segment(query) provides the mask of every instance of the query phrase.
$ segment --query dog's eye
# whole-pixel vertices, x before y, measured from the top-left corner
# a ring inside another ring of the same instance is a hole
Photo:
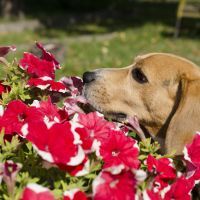
[[[142,71],[138,68],[136,68],[132,70],[132,75],[134,79],[138,82],[142,84],[143,83],[149,82],[148,81],[146,77]]]

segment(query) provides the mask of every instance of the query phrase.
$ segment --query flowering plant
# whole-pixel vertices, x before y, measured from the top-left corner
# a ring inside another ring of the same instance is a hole
[[[196,134],[192,143],[187,145],[184,149],[184,157],[178,161],[171,155],[162,155],[158,153],[159,144],[148,139],[139,140],[137,135],[128,129],[126,125],[106,120],[103,115],[97,112],[88,112],[84,111],[88,104],[82,95],[83,84],[80,77],[63,77],[60,81],[55,81],[55,71],[62,67],[52,54],[46,51],[42,44],[35,43],[41,52],[41,57],[37,57],[31,53],[25,52],[23,58],[9,63],[5,58],[7,52],[16,50],[14,46],[0,47],[0,59],[1,65],[5,70],[5,78],[0,81],[0,199],[14,199],[30,200],[40,199],[51,200],[55,199],[74,200],[82,200],[86,199],[103,200],[111,199],[115,200],[150,199],[154,200],[165,199],[190,199],[193,188],[200,182],[200,132]],[[141,131],[135,118],[129,121],[135,127],[137,132]]]

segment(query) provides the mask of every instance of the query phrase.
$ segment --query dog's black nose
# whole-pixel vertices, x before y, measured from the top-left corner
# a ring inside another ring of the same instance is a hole
[[[96,76],[95,72],[85,72],[83,75],[83,82],[85,83],[89,83],[95,80],[95,76]]]

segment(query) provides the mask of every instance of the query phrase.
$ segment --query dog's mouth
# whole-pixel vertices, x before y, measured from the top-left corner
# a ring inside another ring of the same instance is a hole
[[[121,122],[125,121],[127,118],[128,117],[126,113],[122,112],[117,112],[111,111],[105,112],[101,109],[99,109],[94,106],[90,104],[88,104],[83,106],[82,105],[82,109],[87,113],[91,112],[95,112],[96,111],[101,113],[104,114],[105,118],[109,119],[107,120],[112,120],[116,121]]]
[[[104,113],[105,117],[106,117],[113,120],[121,122],[125,121],[127,118],[127,114],[126,114],[122,112],[115,112],[112,111]]]
[[[83,110],[87,113],[90,112],[92,112],[97,111],[103,114],[104,114],[105,118],[108,118],[106,119],[116,121],[120,122],[124,122],[127,118],[128,117],[126,113],[119,111],[105,111],[101,106],[94,102],[92,101],[91,103],[91,99],[88,96],[88,94],[85,86],[84,88],[84,93],[83,93],[85,97],[88,101],[88,103],[86,109]]]

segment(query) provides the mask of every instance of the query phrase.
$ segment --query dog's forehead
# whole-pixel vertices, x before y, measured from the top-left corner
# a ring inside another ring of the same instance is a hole
[[[200,71],[198,66],[189,60],[186,59],[172,54],[164,53],[150,53],[145,55],[137,56],[135,59],[134,65],[133,66],[141,68],[143,72],[153,80],[156,80],[156,82],[160,80],[168,79],[173,80],[178,80],[182,77],[184,77],[188,79],[188,80],[192,80],[199,79],[200,77]]]
[[[141,55],[136,56],[134,60],[136,63],[141,61],[144,60],[144,59],[156,54],[157,53],[151,53],[147,54]]]
[[[172,54],[166,53],[150,53],[145,55],[137,56],[135,59],[135,65],[149,71],[154,71],[154,70],[158,72],[158,71],[166,73],[166,72],[170,72],[171,75],[176,73],[180,73],[184,72],[185,73],[193,71],[197,71],[199,73],[200,72],[198,67],[192,62],[191,61],[181,57]]]
[[[149,53],[147,54],[135,56],[137,57],[134,60],[135,63],[153,63],[161,66],[162,65],[168,64],[175,65],[182,63],[186,64],[184,65],[188,65],[197,66],[194,63],[189,60],[179,56],[173,54],[167,53]]]
[[[167,80],[177,80],[177,79],[179,75],[179,68],[180,62],[184,62],[178,56],[170,55],[172,54],[156,53],[149,53],[151,54],[140,55],[142,56],[137,56],[135,60],[135,66],[140,67],[145,74],[150,79],[154,82],[162,81],[166,79]]]
[[[141,68],[146,71],[147,69],[148,71],[150,70],[152,71],[160,69],[156,72],[158,72],[163,69],[165,71],[170,68],[171,68],[172,65],[176,65],[176,61],[177,62],[179,61],[175,58],[177,57],[173,57],[170,55],[158,53],[149,53],[151,54],[140,55],[135,58],[134,62],[135,66],[137,66]],[[174,69],[175,71],[175,68]]]

